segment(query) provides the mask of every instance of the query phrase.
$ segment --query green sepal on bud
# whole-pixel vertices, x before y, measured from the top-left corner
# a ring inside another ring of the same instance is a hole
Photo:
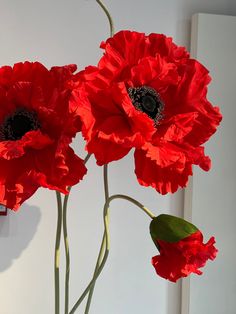
[[[184,219],[170,215],[165,214],[161,214],[153,219],[151,222],[150,227],[150,233],[153,240],[155,244],[158,248],[157,240],[162,240],[168,242],[177,242],[189,236],[199,230],[198,229],[198,228]]]

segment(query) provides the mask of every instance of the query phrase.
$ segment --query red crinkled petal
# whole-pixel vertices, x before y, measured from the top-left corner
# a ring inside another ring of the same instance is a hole
[[[206,98],[207,89],[210,79],[207,69],[195,60],[189,59],[187,63],[183,65],[179,68],[179,72],[181,78],[177,86],[173,86],[161,95],[165,104],[164,113],[166,119],[178,114],[190,112],[196,112],[198,115],[191,131],[185,139],[185,141],[194,146],[198,146],[206,142],[209,138],[216,130],[222,118],[218,107],[213,107]]]
[[[79,158],[69,146],[61,147],[56,147],[54,146],[36,153],[34,157],[35,161],[35,166],[37,170],[36,174],[37,176],[37,182],[42,186],[50,189],[57,190],[63,193],[68,193],[68,187],[76,184],[84,178],[82,177],[86,174],[87,170],[82,159]],[[47,163],[44,161],[47,160]]]
[[[79,121],[83,123],[81,123],[81,127],[82,133],[86,140],[87,140],[91,139],[92,135],[92,131],[95,123],[95,119],[91,109],[91,104],[88,99],[86,90],[85,89],[83,85],[78,90],[74,91],[73,90],[72,97],[70,103],[70,105],[71,111],[75,112],[79,119]]]
[[[6,141],[0,142],[0,158],[3,158],[8,160],[11,159],[22,157],[27,151],[27,149],[32,148],[36,150],[40,150],[43,149],[54,142],[53,140],[49,138],[46,134],[41,134],[43,133],[39,130],[35,130],[37,131],[31,131],[26,133],[20,140],[14,141]]]
[[[179,77],[176,66],[172,63],[167,63],[163,58],[162,60],[158,54],[155,58],[151,57],[147,57],[140,60],[139,63],[131,68],[130,75],[131,78],[127,80],[127,84],[132,87],[141,86],[149,86],[154,88],[158,92],[162,92],[171,85],[175,85],[178,83]]]
[[[89,141],[86,147],[87,151],[91,154],[93,153],[94,154],[97,161],[97,164],[100,166],[107,164],[112,161],[118,160],[122,158],[128,154],[131,149],[130,147],[125,147],[114,142],[100,138],[99,138],[95,135],[94,135],[91,141]]]
[[[150,55],[154,56],[158,53],[161,57],[165,58],[168,62],[180,63],[184,63],[189,57],[189,53],[187,52],[185,47],[177,46],[174,42],[173,44],[172,38],[166,36],[162,34],[157,34],[153,33],[148,36],[147,37],[148,42],[150,43],[148,51]]]
[[[145,142],[147,140],[151,139],[152,135],[155,131],[154,123],[149,117],[140,111],[136,110],[132,104],[124,84],[115,84],[108,90],[101,90],[96,93],[88,93],[85,88],[80,90],[78,93],[78,97],[83,104],[82,106],[76,109],[83,123],[82,132],[87,142],[87,148],[90,153],[94,153],[97,157],[98,164],[102,164],[106,161],[118,160],[128,153],[131,148],[136,147],[141,147]]]
[[[159,138],[161,138],[166,142],[171,142],[180,143],[184,141],[187,134],[188,134],[192,131],[193,127],[198,115],[199,114],[195,112],[191,112],[189,113],[176,115],[162,121],[162,122],[158,127],[158,131],[157,133]]]
[[[17,210],[21,204],[31,196],[40,186],[59,191],[63,193],[68,193],[68,187],[77,184],[83,177],[86,173],[86,168],[82,159],[77,156],[70,147],[67,147],[55,149],[55,145],[47,147],[41,150],[35,150],[30,153],[32,154],[25,154],[22,158],[7,160],[0,159],[1,172],[0,179],[0,199],[2,204],[14,210]]]
[[[140,62],[140,60],[146,57],[151,57],[158,58],[158,54],[163,59],[170,63],[182,63],[189,58],[189,54],[184,47],[179,47],[172,42],[172,38],[167,37],[161,34],[151,34],[147,36],[143,33],[125,30],[117,33],[111,38],[101,44],[101,48],[105,49],[105,54],[101,59],[98,66],[104,76],[116,79],[120,81],[125,77],[124,72],[136,65]]]
[[[75,64],[68,64],[70,65],[62,66],[55,66],[50,69],[50,72],[53,76],[57,84],[60,88],[70,87],[71,81],[73,79],[72,75],[77,69],[77,65]]]
[[[195,273],[201,276],[202,272],[198,269],[204,266],[208,259],[214,260],[218,251],[214,246],[215,240],[213,236],[205,245],[203,242],[203,237],[200,231],[197,232],[177,242],[171,243],[164,241],[160,240],[156,241],[160,249],[160,255],[154,256],[152,259],[152,263],[158,275],[173,282],[176,282],[180,278],[188,276],[191,273]]]
[[[0,158],[0,165],[1,169],[0,176],[0,203],[13,210],[17,210],[22,203],[26,200],[33,195],[40,186],[35,178],[34,171],[31,170],[30,164],[32,163],[32,159],[30,159],[25,156],[17,159],[6,160]]]
[[[12,83],[12,74],[13,70],[12,67],[8,66],[4,66],[0,67],[0,84],[1,88],[3,85],[3,87],[7,86]]]
[[[1,205],[3,205],[9,209],[11,209],[15,211],[17,211],[24,201],[25,201],[33,195],[37,190],[40,186],[35,182],[34,177],[35,176],[24,175],[26,176],[23,176],[17,180],[20,183],[16,183],[12,186],[7,186],[5,182],[2,186],[2,184],[0,184],[0,193]]]
[[[147,55],[147,44],[145,38],[145,34],[132,31],[120,31],[106,41],[101,44],[101,48],[105,49],[105,54],[101,59],[98,65],[99,69],[105,68],[110,71],[110,73],[118,71],[127,64],[132,65],[137,64],[139,60]]]
[[[160,193],[164,195],[170,192],[172,193],[176,192],[179,187],[185,187],[188,181],[188,176],[192,174],[192,164],[185,164],[184,171],[179,172],[176,170],[180,167],[183,168],[183,164],[177,162],[176,168],[172,168],[172,166],[163,168],[157,165],[156,162],[146,157],[146,153],[142,150],[136,150],[134,155],[135,157],[135,173],[137,177],[139,183],[144,186],[150,186],[156,189]]]
[[[8,86],[12,86],[14,83],[19,82],[32,82],[36,87],[36,85],[41,87],[44,91],[48,91],[50,94],[52,86],[54,85],[52,81],[50,72],[45,66],[38,62],[31,62],[25,61],[27,62],[21,62],[14,64],[13,68],[12,69],[12,75],[8,83]]]
[[[163,168],[175,165],[178,171],[183,171],[186,160],[186,153],[174,145],[170,143],[159,143],[158,147],[150,143],[146,143],[142,148],[142,150],[146,150],[146,157],[151,159],[152,160],[159,166]]]
[[[185,187],[188,181],[188,177],[192,174],[192,164],[199,165],[204,170],[209,170],[210,166],[210,161],[209,157],[205,156],[203,147],[194,148],[183,145],[179,147],[170,143],[160,143],[159,146],[155,146],[150,143],[146,143],[142,149],[136,149],[134,154],[135,160],[135,173],[140,184],[144,186],[150,186],[156,189],[159,193],[164,194],[171,192],[172,193],[176,192],[179,187]]]

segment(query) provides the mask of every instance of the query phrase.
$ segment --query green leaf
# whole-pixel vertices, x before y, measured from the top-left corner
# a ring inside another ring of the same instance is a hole
[[[153,240],[156,245],[156,240],[163,240],[169,242],[177,242],[189,236],[199,230],[198,229],[198,228],[192,224],[181,218],[170,215],[164,214],[162,214],[153,219],[150,225],[150,233]]]

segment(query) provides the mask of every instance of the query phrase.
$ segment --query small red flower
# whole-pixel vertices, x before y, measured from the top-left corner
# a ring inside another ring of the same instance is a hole
[[[154,256],[152,259],[152,263],[158,275],[175,283],[180,278],[185,277],[192,273],[200,275],[203,273],[198,269],[206,265],[205,264],[208,259],[214,260],[218,251],[214,246],[215,240],[213,236],[205,245],[203,242],[203,236],[196,226],[181,218],[170,215],[162,214],[152,219],[150,226],[150,233],[153,240],[161,255]]]
[[[139,183],[145,186],[151,186],[161,193],[175,192],[178,188],[186,186],[189,175],[192,175],[192,165],[196,164],[206,171],[210,168],[210,158],[205,155],[203,145],[215,131],[221,120],[221,115],[218,108],[212,106],[206,98],[207,86],[210,81],[207,69],[196,60],[190,59],[189,55],[183,47],[176,46],[171,39],[163,35],[151,34],[147,36],[142,33],[127,31],[120,31],[101,45],[105,52],[97,67],[89,67],[77,74],[78,86],[78,101],[82,104],[78,111],[82,121],[82,132],[87,142],[87,151],[95,155],[98,164],[102,165],[124,157],[133,147],[135,151],[135,170]]]
[[[175,283],[179,278],[185,277],[192,273],[195,273],[201,276],[202,272],[198,269],[206,265],[205,264],[208,259],[214,260],[218,251],[214,246],[215,240],[212,236],[209,241],[205,244],[203,242],[203,236],[200,231],[196,231],[196,232],[185,238],[177,242],[172,243],[161,240],[157,240],[156,242],[159,247],[160,255],[154,256],[152,259],[152,263],[158,275]]]
[[[86,171],[83,161],[75,154],[69,145],[79,128],[78,119],[75,113],[70,107],[71,96],[72,92],[70,83],[73,73],[76,69],[75,65],[60,67],[54,67],[48,70],[41,64],[37,62],[16,63],[13,67],[6,66],[0,67],[0,169],[0,204],[15,210],[41,186],[66,193],[68,186],[72,186],[81,180]]]

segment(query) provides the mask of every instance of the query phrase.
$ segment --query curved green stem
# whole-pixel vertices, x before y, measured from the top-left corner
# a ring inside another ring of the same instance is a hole
[[[56,192],[57,202],[58,216],[57,220],[56,239],[55,245],[54,262],[54,275],[55,285],[54,283],[55,289],[55,314],[59,314],[60,312],[60,280],[59,276],[60,256],[60,241],[61,237],[62,217],[62,206],[61,195],[57,190]]]
[[[110,36],[112,37],[114,34],[114,25],[113,20],[108,10],[102,2],[103,1],[97,0],[95,1],[98,3],[105,13],[109,21],[110,29]]]
[[[101,245],[100,248],[99,253],[96,264],[94,272],[93,277],[96,277],[96,274],[101,263],[102,257],[104,253],[106,240],[106,233],[104,229],[104,232]],[[108,201],[109,197],[108,177],[108,166],[106,165],[104,165],[104,173],[103,171],[104,185],[105,203]],[[90,307],[94,289],[96,281],[94,281],[94,282],[90,289],[87,301],[85,310],[85,314],[88,314],[89,312]],[[107,219],[109,220],[109,216]]]
[[[69,314],[73,314],[81,303],[87,294],[94,285],[102,270],[105,265],[106,261],[108,257],[110,246],[109,224],[109,208],[111,201],[115,200],[116,199],[123,199],[128,201],[134,204],[141,209],[151,218],[155,218],[155,216],[152,212],[139,202],[136,200],[126,195],[120,194],[117,194],[110,196],[107,200],[104,206],[104,215],[103,213],[104,221],[104,230],[105,238],[104,236],[103,240],[105,243],[105,250],[104,255],[101,261],[101,263],[98,267],[92,279],[72,309],[69,313]]]
[[[126,195],[120,194],[114,194],[116,195],[112,195],[109,199],[109,203],[110,202],[115,199],[123,199],[128,201],[132,203],[138,207],[142,210],[152,219],[154,219],[156,216],[146,207],[142,204],[136,200]]]
[[[108,199],[104,206],[104,212],[103,216],[105,233],[104,239],[105,241],[105,252],[100,264],[97,269],[92,279],[72,309],[69,313],[69,314],[73,314],[86,296],[87,294],[94,285],[104,266],[106,262],[109,252],[109,242],[110,244],[109,235],[109,218],[108,220],[109,212],[109,197]]]

